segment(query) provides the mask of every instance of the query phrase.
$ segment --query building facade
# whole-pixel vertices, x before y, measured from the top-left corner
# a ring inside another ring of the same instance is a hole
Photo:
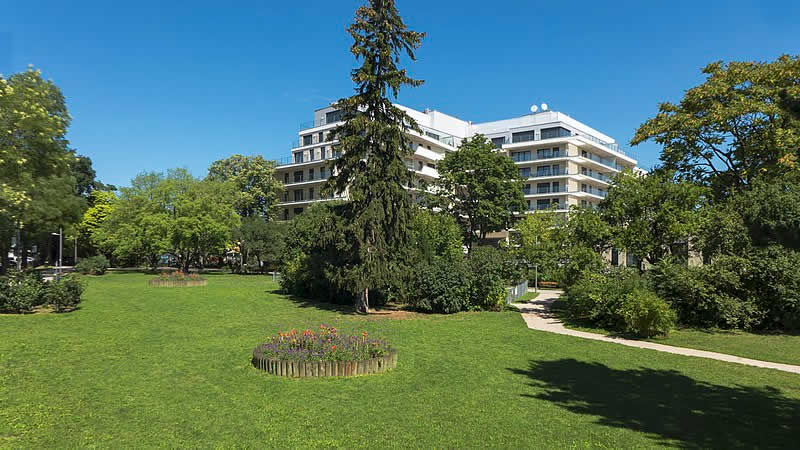
[[[572,205],[587,207],[595,206],[605,197],[613,175],[625,168],[635,169],[637,161],[620,149],[614,139],[560,112],[544,110],[514,118],[482,123],[473,123],[433,110],[419,111],[398,105],[417,121],[423,133],[411,132],[414,152],[407,161],[408,168],[416,174],[418,178],[430,181],[438,177],[437,164],[447,152],[455,151],[463,139],[482,134],[491,139],[496,148],[514,161],[525,181],[524,191],[528,212],[553,208],[566,212]],[[339,113],[331,106],[314,111],[314,122],[302,124],[292,148],[290,157],[278,161],[276,176],[286,185],[280,205],[280,219],[289,220],[315,202],[346,198],[346,192],[341,197],[321,196],[321,188],[332,173],[335,155],[333,147],[337,142],[330,139],[330,131],[341,122]]]

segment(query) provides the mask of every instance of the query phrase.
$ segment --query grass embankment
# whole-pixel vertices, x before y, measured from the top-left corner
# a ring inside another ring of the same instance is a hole
[[[328,306],[294,300],[274,292],[277,286],[265,278],[212,274],[206,287],[159,289],[146,286],[151,276],[139,274],[113,274],[92,278],[80,309],[68,314],[0,316],[0,447],[28,448],[101,446],[112,447],[385,447],[649,447],[663,445],[701,447],[796,447],[800,420],[800,377],[788,373],[661,353],[528,330],[517,313],[468,313],[397,320],[368,320]],[[343,379],[288,379],[271,376],[250,366],[252,348],[280,328],[300,327],[324,322],[362,330],[388,338],[399,351],[398,368],[389,374]]]

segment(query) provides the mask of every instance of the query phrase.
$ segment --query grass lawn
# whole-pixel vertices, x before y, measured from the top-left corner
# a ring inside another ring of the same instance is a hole
[[[530,291],[520,297],[515,300],[514,299],[514,303],[526,303],[538,297],[539,293],[540,292],[530,292]]]
[[[644,340],[662,344],[717,352],[766,361],[800,365],[800,334],[772,333],[754,333],[730,330],[704,330],[683,328],[671,331],[669,335]],[[618,335],[618,333],[595,327],[590,324],[570,319],[563,312],[560,317],[568,328],[608,335]],[[563,308],[563,305],[555,304],[556,308]],[[636,340],[637,336],[624,336]]]
[[[149,288],[144,274],[113,274],[90,279],[83,305],[74,313],[0,317],[0,446],[21,448],[94,446],[115,447],[368,447],[645,447],[664,446],[735,448],[796,446],[800,435],[800,375],[631,348],[528,330],[518,313],[470,313],[399,320],[391,319],[369,320],[274,293],[276,285],[265,278],[252,276],[210,275],[207,287],[181,288]],[[326,322],[386,336],[399,350],[398,369],[388,374],[346,379],[283,379],[260,372],[250,365],[252,347],[281,327],[302,326]]]

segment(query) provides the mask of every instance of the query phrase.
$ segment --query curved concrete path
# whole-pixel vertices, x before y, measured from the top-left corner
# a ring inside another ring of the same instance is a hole
[[[529,328],[537,330],[619,344],[631,347],[641,348],[682,355],[706,358],[758,367],[767,368],[793,373],[800,374],[800,366],[756,360],[726,354],[660,344],[645,341],[633,340],[574,330],[566,328],[563,324],[550,309],[551,304],[563,293],[557,290],[539,290],[540,294],[532,302],[525,304],[513,303],[521,312],[524,320]]]

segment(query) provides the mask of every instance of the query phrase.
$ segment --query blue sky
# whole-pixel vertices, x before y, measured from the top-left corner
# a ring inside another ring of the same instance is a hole
[[[73,121],[68,137],[78,152],[91,157],[102,181],[123,185],[140,171],[184,167],[202,177],[210,162],[234,153],[261,154],[271,159],[287,156],[300,123],[311,119],[312,110],[351,93],[349,72],[355,63],[349,52],[350,38],[344,31],[360,1],[342,0],[295,2],[65,2],[61,1],[15,2],[3,6],[0,16],[0,74],[22,71],[32,63],[64,90]],[[408,67],[412,75],[425,80],[425,86],[400,92],[399,103],[420,109],[428,107],[477,122],[524,115],[532,103],[545,103],[627,144],[639,124],[655,114],[659,101],[678,101],[684,90],[703,81],[699,69],[713,60],[771,60],[783,53],[800,52],[800,7],[797,2],[770,1],[686,2],[502,2],[397,0],[402,15],[412,28],[427,33],[415,64]],[[645,143],[632,149],[643,168],[657,163],[659,147]]]

